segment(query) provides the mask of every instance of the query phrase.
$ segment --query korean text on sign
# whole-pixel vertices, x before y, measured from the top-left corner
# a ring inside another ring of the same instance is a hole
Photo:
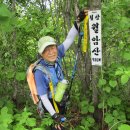
[[[102,64],[102,52],[101,37],[101,10],[94,10],[96,11],[92,10],[94,11],[89,11],[88,16],[89,14],[89,31],[90,39],[91,53],[91,57],[92,65],[97,65],[101,66]]]

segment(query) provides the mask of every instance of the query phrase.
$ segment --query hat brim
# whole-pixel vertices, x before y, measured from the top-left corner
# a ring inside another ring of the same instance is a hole
[[[56,45],[56,43],[54,42],[47,42],[41,46],[39,50],[38,49],[39,54],[42,54],[46,47],[52,45]]]

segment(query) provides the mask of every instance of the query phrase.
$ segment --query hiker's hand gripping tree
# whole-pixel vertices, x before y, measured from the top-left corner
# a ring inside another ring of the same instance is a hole
[[[63,100],[62,99],[63,95],[62,94],[59,101],[58,99],[56,103],[55,99],[56,101],[55,94],[56,94],[58,90],[57,87],[59,83],[62,83],[60,89],[66,89],[62,86],[66,86],[66,82],[62,82],[65,81],[61,65],[61,60],[64,56],[66,52],[69,48],[73,42],[76,36],[78,35],[79,31],[79,23],[84,20],[85,16],[89,13],[88,12],[87,10],[82,10],[84,11],[81,11],[77,17],[77,18],[74,23],[74,25],[70,30],[65,40],[61,45],[57,46],[55,39],[49,36],[45,36],[41,38],[40,39],[38,42],[38,53],[40,54],[40,58],[39,59],[35,64],[33,71],[34,73],[34,77],[36,85],[37,94],[39,95],[39,99],[42,103],[45,110],[45,111],[49,112],[53,119],[59,124],[66,121],[65,115],[65,106],[60,104],[60,100]],[[54,129],[61,129],[61,125],[59,125]]]

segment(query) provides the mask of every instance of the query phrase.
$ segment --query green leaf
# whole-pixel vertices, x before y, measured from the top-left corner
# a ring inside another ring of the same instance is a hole
[[[15,74],[14,70],[9,69],[8,71],[7,69],[6,77],[9,79],[14,78]]]
[[[0,70],[5,66],[2,64],[0,64]]]
[[[120,41],[119,46],[120,49],[123,49],[126,43],[125,43],[122,41]]]
[[[5,4],[0,4],[0,22],[6,21],[11,15],[11,12],[10,12]]]
[[[120,126],[119,125],[118,130],[130,130],[130,125],[124,124]]]
[[[24,110],[21,114],[17,114],[16,113],[15,118],[19,123],[20,125],[25,124],[26,124],[27,120],[28,120],[30,115],[31,115],[33,114],[27,111],[26,111],[25,107]],[[30,122],[29,121],[29,123],[30,123]]]
[[[124,69],[125,68],[121,67],[117,69],[115,73],[115,75],[120,75],[124,74]]]
[[[53,119],[49,117],[45,118],[43,118],[42,122],[45,126],[49,126],[53,123]]]
[[[0,130],[11,130],[9,129],[2,124],[0,124]]]
[[[129,79],[128,75],[122,75],[121,78],[121,84],[123,85],[127,83]]]
[[[125,58],[123,59],[130,60],[130,53],[129,52],[125,52],[123,57]]]
[[[119,111],[118,113],[120,116],[119,115],[117,119],[122,120],[126,120],[126,113],[122,111]]]
[[[98,108],[103,108],[103,106],[104,108],[103,103],[99,103],[98,106]]]
[[[41,128],[34,128],[31,130],[44,130]]]
[[[106,84],[106,80],[104,79],[99,79],[99,85],[102,86]]]
[[[3,107],[1,110],[0,119],[1,124],[5,127],[9,127],[8,126],[13,120],[12,121],[13,117],[11,114],[8,114],[8,108],[7,107]]]
[[[103,90],[103,91],[107,91],[105,92],[109,93],[111,92],[111,88],[107,86],[108,87],[104,87]]]
[[[83,114],[88,113],[88,102],[86,100],[82,100],[84,101],[80,102],[80,107],[82,115]]]
[[[108,98],[107,103],[110,107],[117,105],[120,105],[121,103],[121,99],[115,96],[111,96],[113,97]]]
[[[14,130],[29,130],[27,129],[21,124],[18,124],[14,126],[13,129]]]
[[[87,119],[90,124],[94,124],[95,120],[93,119],[95,118],[89,117]]]
[[[85,126],[86,128],[86,126],[89,127],[91,126],[90,122],[88,121],[88,117],[84,118],[81,120],[81,125]]]
[[[130,77],[130,70],[126,70],[128,71],[124,71],[125,74]]]
[[[130,27],[129,22],[130,22],[129,18],[125,17],[121,17],[120,23],[119,24],[122,29],[126,29]]]
[[[16,79],[19,81],[25,80],[26,75],[25,72],[17,72],[16,75]]]
[[[29,126],[36,126],[36,119],[34,118],[28,118],[26,122],[26,125]]]
[[[114,118],[111,114],[106,114],[105,118],[105,122],[109,124],[111,122],[113,122]]]
[[[114,110],[113,113],[114,117],[118,117],[119,116],[119,112],[116,110]]]
[[[94,113],[94,106],[89,106],[88,110],[90,113]]]
[[[80,130],[85,130],[85,127],[83,126],[78,126],[82,129]]]
[[[87,107],[81,107],[81,113],[84,114],[88,113],[88,111]]]
[[[117,86],[117,81],[113,80],[110,80],[109,83],[110,86],[113,87],[113,88]]]
[[[118,69],[115,73],[115,75],[122,75],[123,73],[123,71],[119,70]]]

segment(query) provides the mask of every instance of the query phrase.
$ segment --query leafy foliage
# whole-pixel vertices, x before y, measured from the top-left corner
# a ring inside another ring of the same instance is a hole
[[[121,125],[118,129],[119,130],[125,130],[123,129],[128,130],[130,129],[130,126],[125,124]]]
[[[5,0],[5,1],[0,2],[0,44],[1,42],[0,51],[0,87],[0,94],[2,98],[0,102],[1,113],[0,114],[0,129],[8,130],[11,129],[17,130],[18,129],[24,130],[28,129],[37,130],[45,129],[53,123],[50,117],[46,116],[40,123],[36,119],[36,114],[33,109],[33,106],[29,99],[29,94],[26,81],[26,71],[30,63],[34,62],[37,58],[37,40],[44,35],[50,35],[56,38],[57,42],[60,43],[64,40],[71,23],[73,23],[75,18],[74,15],[74,10],[76,3],[71,5],[70,11],[69,9],[67,1],[52,1],[48,4],[46,0],[43,3],[39,1],[30,1],[18,0],[14,2]],[[68,111],[68,118],[73,108],[78,113],[84,116],[81,120],[77,119],[78,123],[75,129],[79,130],[80,129],[86,130],[93,129],[97,130],[99,125],[93,115],[94,115],[97,109],[101,111],[100,115],[102,119],[100,120],[101,124],[101,127],[107,127],[111,128],[114,124],[116,124],[113,129],[124,130],[130,129],[126,123],[130,120],[130,66],[130,39],[129,35],[130,31],[130,16],[129,18],[130,10],[129,6],[130,1],[128,0],[109,0],[102,0],[102,26],[103,66],[100,74],[94,76],[97,78],[98,84],[95,85],[98,90],[98,108],[92,102],[92,94],[91,77],[91,73],[86,73],[92,70],[87,70],[91,65],[86,66],[86,59],[82,59],[83,63],[81,61],[78,69],[79,73],[76,73],[71,94],[70,107]],[[66,73],[66,77],[70,80],[77,44],[71,46],[71,50],[67,52],[63,65]],[[89,3],[82,0],[78,4],[79,8],[81,9]],[[26,109],[21,109],[26,105],[31,107],[30,112]],[[9,103],[9,99],[13,99],[14,103]],[[71,3],[77,2],[73,0],[68,1]],[[88,77],[90,83],[86,85],[88,82],[86,77]],[[18,110],[24,110],[20,113]],[[73,130],[73,122],[71,126]],[[36,128],[38,124],[39,128]],[[15,110],[16,114],[13,113]],[[121,121],[123,121],[124,125]]]
[[[47,116],[42,120],[40,125],[38,126],[35,118],[30,116],[32,116],[32,113],[27,110],[27,108],[24,108],[23,112],[22,112],[18,114],[14,114],[9,112],[10,107],[9,110],[7,107],[3,107],[1,110],[0,117],[0,128],[2,129],[4,128],[6,130],[11,130],[9,129],[18,130],[26,130],[30,129],[37,130],[41,130],[41,129],[43,130],[43,128],[46,129],[46,127],[51,125],[53,122],[53,120],[48,116]]]
[[[8,127],[8,126],[13,120],[13,116],[10,114],[8,114],[8,109],[9,108],[5,107],[1,109],[0,120],[0,122],[1,126],[0,124],[1,129],[4,129],[9,130]]]

